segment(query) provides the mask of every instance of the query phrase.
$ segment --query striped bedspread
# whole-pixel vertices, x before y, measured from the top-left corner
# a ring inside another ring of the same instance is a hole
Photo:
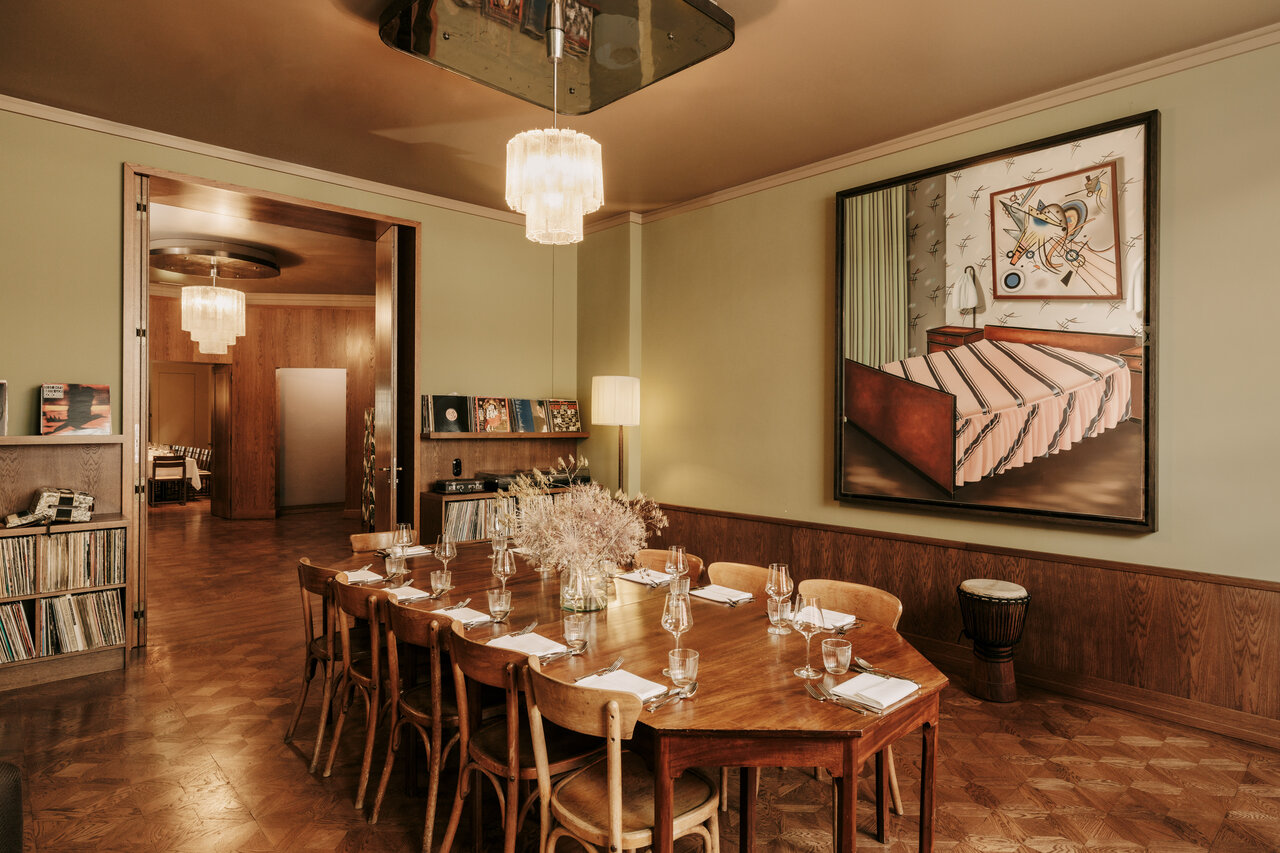
[[[1122,357],[1081,352],[1041,345],[982,340],[971,344],[883,365],[883,371],[949,393],[956,398],[956,486],[960,486],[1026,464],[1036,458],[1069,449],[1074,443],[1113,427],[1130,416],[1131,397],[1130,374]]]

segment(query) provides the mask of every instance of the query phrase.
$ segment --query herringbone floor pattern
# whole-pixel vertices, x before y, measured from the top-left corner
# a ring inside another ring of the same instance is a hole
[[[354,524],[333,513],[299,514],[274,521],[230,522],[211,518],[200,503],[153,512],[148,600],[151,642],[128,669],[0,695],[0,757],[23,767],[27,853],[74,851],[411,851],[420,845],[422,800],[405,793],[403,780],[394,781],[378,825],[370,826],[352,805],[358,759],[359,712],[329,780],[306,772],[319,692],[314,692],[294,746],[282,743],[301,669],[295,559],[306,554],[319,563],[342,556]],[[979,702],[953,686],[944,695],[938,775],[937,849],[949,851],[1168,851],[1280,851],[1280,754],[1193,730],[1030,689],[1009,706]],[[771,851],[831,850],[829,782],[797,769],[763,773],[759,848]],[[870,808],[860,811],[860,848],[915,850],[919,748],[913,737],[896,749],[907,815],[892,819],[889,845],[875,843]],[[737,814],[733,809],[722,817],[724,847],[737,847]],[[442,810],[453,795],[442,791]]]

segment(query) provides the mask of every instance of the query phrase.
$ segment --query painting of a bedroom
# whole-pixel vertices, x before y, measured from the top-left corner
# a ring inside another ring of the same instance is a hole
[[[889,502],[926,508],[1141,530],[1154,530],[1154,283],[1150,260],[1155,233],[1157,114],[1148,113],[838,193],[836,498],[848,502]]]

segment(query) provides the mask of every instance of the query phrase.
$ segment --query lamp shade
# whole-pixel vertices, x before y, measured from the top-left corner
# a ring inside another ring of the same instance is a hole
[[[971,266],[967,266],[962,276],[953,287],[949,301],[949,307],[960,312],[974,309],[979,306],[979,295],[974,268]]]
[[[639,424],[640,404],[640,382],[637,377],[609,375],[592,377],[591,423],[597,425],[635,426]]]
[[[507,143],[506,200],[510,208],[526,216],[526,238],[542,244],[562,245],[580,242],[583,238],[583,216],[599,209],[603,202],[601,146],[589,136],[572,130],[548,128],[521,132]]]

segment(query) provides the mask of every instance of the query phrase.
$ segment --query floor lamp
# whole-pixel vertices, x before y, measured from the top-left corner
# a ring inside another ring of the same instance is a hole
[[[623,476],[624,469],[623,464],[624,454],[623,433],[625,427],[639,425],[640,387],[638,377],[605,375],[592,377],[591,420],[592,425],[618,425],[618,488],[625,491]]]

